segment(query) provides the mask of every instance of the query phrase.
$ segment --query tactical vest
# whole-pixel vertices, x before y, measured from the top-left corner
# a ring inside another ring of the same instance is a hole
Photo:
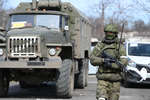
[[[121,72],[120,69],[113,69],[109,66],[105,66],[103,63],[102,65],[100,65],[97,73],[96,76],[98,80],[114,81],[120,81],[122,78],[120,72]],[[116,43],[107,44],[102,42],[102,44],[101,44],[103,48],[102,48],[100,56],[102,56],[102,53],[105,49],[105,52],[115,58],[119,59],[120,57],[120,53],[118,56],[118,50],[119,44],[115,42]]]
[[[103,62],[99,67],[98,71],[96,75],[97,79],[99,80],[114,81],[120,81],[122,78],[120,73],[121,71],[120,67],[117,68],[119,69],[113,69],[113,68],[109,66],[105,66]],[[101,47],[103,47],[99,49],[102,49],[99,51],[101,51],[99,56],[102,57],[102,53],[104,52],[110,55],[114,58],[118,59],[119,61],[120,57],[120,52],[118,52],[119,44],[119,43],[116,39],[116,42],[112,42],[106,41],[105,43],[105,41],[101,43]]]
[[[110,44],[102,43],[103,47],[102,45],[103,49],[102,48],[101,52],[100,56],[102,56],[102,54],[104,51],[108,54],[112,56],[114,58],[119,59],[120,54],[118,52],[118,48],[119,44],[115,43]],[[101,66],[100,64],[99,71],[101,73],[113,73],[120,72],[120,69],[116,70],[117,69],[113,69],[109,66],[107,66],[103,64]]]

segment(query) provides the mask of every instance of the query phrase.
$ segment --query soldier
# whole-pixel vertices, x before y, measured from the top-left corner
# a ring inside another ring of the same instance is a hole
[[[100,42],[96,45],[91,54],[90,57],[91,64],[95,66],[99,66],[98,71],[96,74],[96,75],[98,82],[97,86],[96,95],[97,100],[119,100],[120,90],[120,82],[122,78],[121,75],[121,67],[115,62],[110,62],[108,58],[104,58],[103,55],[104,52],[112,56],[113,57],[122,64],[125,65],[127,64],[127,60],[123,58],[121,58],[121,56],[125,56],[125,50],[123,45],[121,43],[119,47],[118,30],[118,29],[116,25],[110,24],[108,25],[106,25],[105,29],[104,27],[105,37],[102,42]]]

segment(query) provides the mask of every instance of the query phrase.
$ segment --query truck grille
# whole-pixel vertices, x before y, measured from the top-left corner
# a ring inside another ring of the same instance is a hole
[[[38,37],[33,37],[29,36],[31,37],[10,37],[8,41],[8,50],[11,57],[37,57],[37,56],[40,51],[40,45],[39,47],[40,42],[40,38]]]

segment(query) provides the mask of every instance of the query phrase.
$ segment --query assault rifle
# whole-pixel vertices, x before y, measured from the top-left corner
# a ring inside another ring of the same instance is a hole
[[[119,60],[115,58],[108,54],[104,51],[102,53],[102,58],[104,58],[104,64],[107,64],[108,65],[112,63],[115,63],[122,68],[121,69],[125,68],[124,67],[124,65],[119,61],[117,61]]]

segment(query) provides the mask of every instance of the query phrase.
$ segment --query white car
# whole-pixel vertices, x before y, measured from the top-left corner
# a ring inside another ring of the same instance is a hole
[[[129,87],[130,83],[146,84],[150,84],[150,42],[144,42],[140,40],[141,41],[130,41],[126,42],[126,53],[128,61],[128,65],[125,67],[124,72],[124,85],[127,87]]]

